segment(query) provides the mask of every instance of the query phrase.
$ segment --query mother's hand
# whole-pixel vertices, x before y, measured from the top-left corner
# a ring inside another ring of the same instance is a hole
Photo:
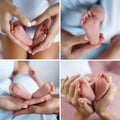
[[[33,53],[32,53],[33,55],[50,47],[53,42],[53,41],[58,33],[59,31],[59,3],[57,3],[51,6],[47,9],[46,9],[44,13],[39,16],[35,19],[32,21],[37,23],[34,25],[37,25],[41,23],[46,20],[46,19],[51,17],[52,21],[52,22],[48,31],[47,37],[46,37],[45,41],[41,43],[33,48]]]
[[[33,105],[26,109],[21,110],[17,111],[14,112],[14,115],[29,114],[35,113],[38,114],[55,114],[56,112],[56,115],[59,111],[59,98],[51,98],[51,99],[46,102],[45,102],[41,104]]]
[[[111,82],[110,87],[108,91],[104,97],[98,101],[93,103],[94,105],[95,110],[98,115],[99,115],[101,119],[110,120],[117,120],[114,115],[113,115],[110,113],[109,112],[107,109],[109,105],[113,102],[114,99],[116,94],[117,88],[113,82],[112,84]]]
[[[26,26],[30,27],[32,23],[30,22],[28,18],[23,15],[19,9],[8,0],[0,0],[0,24],[1,30],[9,37],[7,38],[6,36],[7,40],[8,38],[18,45],[25,50],[29,51],[30,53],[31,51],[31,49],[23,43],[17,39],[11,34],[10,27],[10,22],[12,19],[12,17],[17,17],[20,22]],[[5,35],[0,34],[0,38],[4,36],[5,37]]]
[[[11,96],[0,96],[0,109],[8,111],[13,111],[23,109],[23,108],[27,108],[28,107],[27,104],[24,104],[24,100],[22,99]]]
[[[81,97],[79,92],[77,88],[76,87],[77,80],[79,79],[80,75],[78,74],[79,75],[75,75],[69,78],[70,77],[67,77],[63,80],[62,81],[61,89],[63,94],[64,94],[64,98],[65,98],[67,102],[71,104],[79,114],[77,114],[79,119],[79,120],[83,120],[88,118],[89,116],[90,115],[94,112],[91,106],[89,106],[85,100]],[[74,119],[76,118],[75,116]]]
[[[100,43],[96,45],[92,45],[87,41],[84,40],[86,36],[87,35],[74,36],[70,33],[66,32],[68,31],[62,30],[62,43],[61,41],[62,49],[61,47],[62,56],[63,60],[64,58],[67,59],[74,59],[78,58],[86,53],[91,50],[99,47],[101,42],[102,42],[104,38],[103,37],[101,33],[99,40],[100,38]]]

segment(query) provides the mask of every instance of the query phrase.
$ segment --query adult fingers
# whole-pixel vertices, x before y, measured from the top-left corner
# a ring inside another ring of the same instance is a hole
[[[64,94],[67,95],[68,95],[71,83],[76,80],[76,79],[80,77],[80,74],[76,74],[78,75],[74,75],[68,80],[64,83],[64,89],[63,87],[64,91]]]
[[[35,21],[36,24],[34,25],[37,25],[41,23],[47,19],[47,18],[57,15],[59,12],[59,3],[55,4],[51,6],[47,9],[39,16],[32,21]]]
[[[78,88],[76,88],[77,82],[75,79],[71,84],[69,90],[68,97],[71,98],[74,96],[75,100],[77,96],[77,92],[79,91],[75,90]]]
[[[26,109],[21,110],[17,111],[14,111],[13,113],[15,116],[25,114],[30,114],[35,112],[28,108]]]
[[[33,55],[48,48],[50,47],[50,46],[53,42],[53,41],[58,33],[59,31],[59,22],[58,24],[59,20],[59,15],[58,15],[56,16],[55,16],[53,21],[52,22],[47,36],[46,40],[42,43],[40,43],[37,47],[36,45],[33,49],[33,51],[32,55]]]
[[[89,43],[87,42],[89,41],[84,39],[86,35],[79,35],[81,36],[76,36],[70,37],[70,42],[69,40],[70,47],[80,44],[82,44]]]
[[[61,84],[61,90],[64,95],[64,83],[69,79],[68,75],[66,78],[61,80],[62,81]]]
[[[107,101],[106,102],[106,104],[109,104],[107,105],[111,104],[115,97],[116,92],[117,90],[117,88],[113,82],[112,84],[111,82],[110,87],[108,91],[104,97],[103,100]]]
[[[79,106],[81,107],[82,111],[84,111],[85,114],[92,114],[94,112],[91,106],[88,105],[86,101],[81,102],[83,103],[79,102]]]
[[[15,38],[12,34],[10,30],[10,26],[9,19],[8,20],[9,16],[5,16],[4,20],[2,25],[1,25],[3,32],[7,33],[6,34],[9,38],[11,40],[19,46],[30,53],[32,52],[31,48],[28,46],[27,46],[20,41]],[[5,37],[4,36],[4,38],[5,38]]]
[[[86,44],[83,46],[81,46],[72,52],[71,53],[69,56],[71,59],[77,58],[83,55],[89,51],[93,49],[98,48],[100,45],[99,44],[97,45]]]
[[[0,40],[5,40],[9,38],[7,36],[2,34],[1,32],[0,34]]]
[[[15,6],[12,12],[12,15],[18,18],[21,22],[23,24],[26,26],[31,27],[31,25],[32,25],[30,21],[27,17],[23,15],[21,11],[16,7]]]
[[[33,98],[30,100],[24,102],[24,104],[32,105],[35,104],[42,103],[47,100],[47,97],[42,97],[44,98]]]
[[[78,105],[78,99],[80,96],[80,94],[77,88],[75,86],[74,90],[74,94],[75,95],[71,96],[72,101],[71,101],[73,105]]]

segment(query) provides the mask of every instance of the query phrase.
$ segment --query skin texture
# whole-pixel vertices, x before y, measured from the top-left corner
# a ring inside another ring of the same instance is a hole
[[[51,17],[52,19],[52,20],[49,30],[48,34],[44,42],[43,42],[37,46],[33,48],[33,50],[32,55],[33,55],[48,48],[52,45],[53,41],[58,33],[59,31],[59,3],[57,3],[51,6],[47,9],[46,8],[45,12],[33,20],[34,21],[37,23],[34,25],[37,25],[41,23],[47,19],[47,18]]]
[[[51,83],[45,84],[38,89],[32,96],[34,98],[40,98],[48,94],[49,94],[54,91],[54,86],[52,82],[49,82]]]
[[[94,92],[91,87],[89,83],[90,82],[88,82],[85,80],[81,78],[78,82],[77,87],[79,91],[80,94],[82,94],[82,96],[92,101],[95,100],[95,96]]]
[[[49,59],[55,59],[58,54],[59,43],[58,42],[56,46],[56,43],[53,43],[54,38],[55,38],[59,31],[59,11],[58,7],[59,9],[59,4],[56,4],[52,6],[45,11],[46,12],[36,18],[31,22],[31,25],[35,25],[36,26],[40,24],[49,18],[52,17],[52,22],[49,29],[48,34],[45,41],[37,45],[35,45],[31,50],[31,47],[27,47],[27,48],[24,46],[16,45],[16,43],[11,42],[10,37],[0,34],[0,40],[2,40],[3,52],[3,58],[6,59],[24,59],[28,58],[33,59],[48,59],[47,57],[48,56],[49,56]],[[7,50],[9,46],[11,49],[11,51],[6,51],[6,48]],[[23,49],[20,48],[22,48],[24,47],[24,51]],[[21,43],[19,40],[17,41]],[[45,56],[46,53],[47,55],[47,56]],[[34,54],[38,53],[37,54],[37,55]],[[7,1],[9,0],[4,0]],[[17,7],[16,9],[18,10]],[[13,34],[12,36],[14,37]],[[15,11],[14,9],[13,11]],[[34,44],[36,44],[35,42]],[[54,52],[53,50],[54,48]],[[57,51],[57,55],[56,53]],[[10,25],[9,26],[10,28]],[[43,50],[40,50],[41,49]],[[44,53],[44,56],[43,54]]]
[[[23,62],[19,62],[18,64],[17,62],[17,67],[15,69],[17,70],[13,73],[15,74],[11,77],[14,77],[14,75],[22,73],[26,73],[28,72],[35,81],[37,84],[38,82],[38,86],[40,87],[35,93],[34,92],[32,96],[24,87],[19,84],[15,82],[11,84],[9,88],[11,95],[13,95],[13,96],[27,100],[29,100],[33,97],[34,98],[42,98],[42,97],[47,95],[51,93],[53,90],[54,92],[54,86],[52,82],[51,82],[47,84],[43,84],[41,81],[41,80],[36,72],[30,68],[29,67],[28,65]]]
[[[11,33],[13,34],[15,38],[27,45],[30,46],[32,45],[32,39],[28,36],[23,27],[20,23],[16,22],[12,23],[11,22],[10,29]]]
[[[59,114],[59,98],[51,98],[50,100],[42,104],[33,105],[26,109],[15,111],[14,113],[15,117],[16,115],[29,114],[34,114],[32,113],[39,114]]]
[[[65,100],[72,105],[75,109],[72,119],[73,120],[87,120],[91,114],[93,114],[95,112],[98,114],[101,119],[102,120],[117,120],[116,117],[111,114],[107,109],[107,108],[113,101],[115,97],[116,91],[117,89],[114,83],[110,83],[109,89],[105,95],[106,96],[103,96],[100,100],[96,101],[93,102],[94,110],[96,111],[93,111],[92,107],[87,104],[86,99],[85,101],[81,95],[80,95],[77,87],[76,86],[76,85],[78,82],[80,75],[78,74],[79,75],[74,75],[71,77],[66,77],[66,78],[62,80],[61,88],[62,92],[64,95]],[[96,76],[94,76],[95,78],[96,80]],[[92,77],[93,79],[93,76]]]
[[[99,73],[101,74],[95,74],[95,75],[93,74],[89,75],[84,78],[85,77],[79,79],[81,80],[78,80],[77,87],[79,91],[80,94],[84,97],[91,101],[97,101],[101,99],[106,93],[108,91],[111,80],[109,76],[104,73]]]
[[[104,39],[103,35],[101,33],[99,39],[99,44],[95,45],[91,45],[88,41],[89,40],[85,41],[84,39],[86,36],[87,35],[74,36],[70,33],[62,29],[61,34],[62,35],[61,38],[62,42],[61,40],[61,47],[62,45],[61,50],[63,60],[64,59],[74,59],[78,58],[83,55],[89,51],[99,47],[101,43]]]
[[[31,51],[30,47],[26,45],[22,42],[17,39],[11,34],[10,29],[10,24],[9,24],[13,16],[14,18],[14,16],[17,17],[20,22],[26,26],[30,27],[32,23],[30,22],[28,18],[23,15],[19,9],[8,0],[3,0],[5,1],[0,0],[1,4],[0,5],[0,23],[2,31],[8,36],[9,40],[13,41],[13,42],[25,50],[31,52]]]
[[[78,73],[77,75],[73,75],[73,76],[69,78],[70,77],[66,77],[66,78],[62,80],[61,88],[62,92],[64,95],[65,100],[72,105],[75,109],[75,110],[72,120],[87,120],[87,119],[93,112],[93,111],[92,107],[88,105],[86,101],[82,101],[81,103],[81,99],[84,97],[80,96],[80,95],[78,90],[76,86],[77,80],[80,76]]]
[[[33,39],[33,43],[31,47],[33,48],[41,43],[46,39],[48,32],[49,29],[51,24],[51,19],[47,19],[44,21],[39,25],[38,26],[34,35]]]
[[[51,20],[50,19],[46,19],[42,24],[38,25],[37,29],[36,30],[33,38],[33,42],[32,40],[29,36],[24,29],[25,26],[24,26],[18,22],[17,21],[12,23],[10,23],[10,27],[11,33],[15,36],[13,37],[17,37],[15,38],[21,41],[25,44],[29,46],[31,46],[31,48],[35,47],[36,46],[44,41],[48,33],[48,30],[50,26],[51,22]]]
[[[116,35],[118,36],[114,36],[111,41],[110,46],[99,58],[100,59],[117,59],[120,55],[120,35]]]
[[[82,18],[80,22],[83,26],[84,30],[85,29],[87,36],[86,40],[87,39],[91,41],[89,42],[92,44],[97,44],[99,43],[100,29],[100,25],[103,20],[104,16],[104,12],[102,7],[98,5],[93,5],[90,9],[89,11],[85,12],[82,16]]]

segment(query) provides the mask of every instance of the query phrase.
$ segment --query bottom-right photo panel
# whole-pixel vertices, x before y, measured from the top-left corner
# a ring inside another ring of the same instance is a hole
[[[61,82],[61,120],[120,120],[120,101],[119,103],[120,97],[120,61],[61,61],[61,70],[60,74]]]

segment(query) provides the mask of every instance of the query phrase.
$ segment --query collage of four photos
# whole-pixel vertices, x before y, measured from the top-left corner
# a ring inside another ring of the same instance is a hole
[[[120,120],[120,101],[119,103],[120,95],[120,80],[119,82],[120,74],[120,21],[119,13],[120,9],[120,0],[33,0],[0,0],[0,120]]]

